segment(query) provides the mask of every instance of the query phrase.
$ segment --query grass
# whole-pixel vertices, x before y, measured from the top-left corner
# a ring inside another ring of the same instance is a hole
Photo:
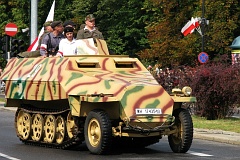
[[[5,98],[0,98],[0,102],[5,102]]]
[[[193,124],[194,128],[212,129],[217,130],[231,131],[232,132],[240,133],[240,128],[239,126],[240,122],[240,118],[235,118],[231,117],[223,119],[215,120],[206,120],[206,118],[202,117],[192,116]]]

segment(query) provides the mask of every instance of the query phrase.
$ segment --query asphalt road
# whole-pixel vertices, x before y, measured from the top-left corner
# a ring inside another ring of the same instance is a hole
[[[88,150],[85,144],[80,145],[79,147],[71,150],[63,150],[59,149],[47,148],[36,146],[26,145],[21,142],[16,136],[14,125],[14,119],[15,111],[7,110],[2,108],[0,111],[0,160],[41,160],[45,159],[48,160],[54,159],[63,160],[75,160],[79,159],[90,160],[114,160],[112,159],[121,160],[170,160],[174,159],[179,160],[201,159],[204,160],[208,159],[219,160],[217,159],[226,160],[240,160],[240,149],[238,145],[233,145],[203,140],[195,139],[194,138],[193,143],[189,151],[185,154],[181,154],[173,153],[170,148],[166,137],[163,138],[160,142],[143,149],[127,148],[129,149],[113,149],[113,152],[109,155],[104,156],[96,155],[92,155]]]

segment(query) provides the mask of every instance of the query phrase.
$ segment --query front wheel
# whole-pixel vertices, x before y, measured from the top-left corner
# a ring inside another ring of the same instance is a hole
[[[112,127],[111,122],[108,115],[104,111],[98,110],[92,110],[88,115],[86,119],[84,129],[84,133],[86,144],[90,152],[94,154],[106,154],[109,150],[111,148],[112,140]]]
[[[191,146],[193,138],[193,125],[191,116],[188,110],[184,109],[181,108],[174,111],[173,116],[175,116],[175,120],[174,129],[176,129],[176,133],[172,134],[168,136],[169,145],[173,152],[178,153],[184,153],[188,151]]]

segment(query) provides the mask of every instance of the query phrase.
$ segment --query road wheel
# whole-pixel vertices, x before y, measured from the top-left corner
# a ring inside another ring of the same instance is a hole
[[[188,151],[191,146],[193,137],[193,125],[191,116],[188,110],[184,109],[181,108],[174,111],[173,115],[175,116],[175,120],[174,129],[176,129],[176,133],[172,134],[168,136],[169,145],[173,152],[178,153],[184,153]]]
[[[43,128],[44,120],[41,114],[36,114],[33,116],[32,129],[33,132],[32,139],[36,141],[40,141],[42,139],[43,135]]]
[[[44,141],[49,143],[53,143],[55,139],[56,135],[56,120],[54,116],[53,115],[49,115],[45,117],[44,129],[45,133]]]
[[[64,140],[66,133],[66,125],[65,121],[62,116],[58,116],[56,120],[56,141],[58,144],[62,144]]]
[[[84,133],[86,144],[90,152],[94,154],[106,154],[109,150],[111,148],[112,140],[112,129],[111,122],[108,115],[104,111],[98,110],[94,110],[89,113],[86,119],[84,127]]]
[[[76,129],[76,125],[73,119],[71,112],[69,112],[67,116],[67,121],[66,126],[67,130],[67,134],[69,138],[72,138],[74,134],[73,135],[74,129],[75,127]]]
[[[18,132],[19,138],[21,138],[23,140],[28,140],[31,134],[31,123],[32,121],[31,116],[30,114],[20,110],[17,115],[16,125],[17,129],[17,134]]]

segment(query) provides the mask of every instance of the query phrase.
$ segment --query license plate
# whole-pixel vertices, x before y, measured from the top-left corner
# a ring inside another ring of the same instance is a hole
[[[136,114],[162,114],[162,113],[161,109],[136,109],[135,112],[136,110]]]

